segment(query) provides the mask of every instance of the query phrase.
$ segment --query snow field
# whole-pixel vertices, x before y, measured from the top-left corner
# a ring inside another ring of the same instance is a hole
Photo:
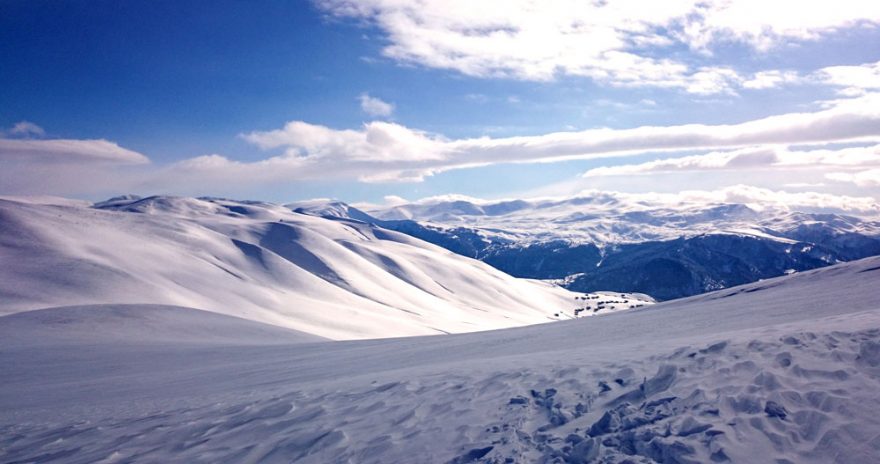
[[[511,462],[772,462],[875,462],[880,454],[880,294],[875,288],[880,269],[880,258],[872,258],[601,317],[471,334],[360,341],[243,345],[217,339],[196,345],[168,342],[147,347],[117,339],[71,340],[57,346],[7,345],[0,353],[0,367],[10,375],[0,391],[0,459],[10,462]],[[37,337],[49,330],[37,323],[29,329]],[[13,317],[0,317],[0,329]]]

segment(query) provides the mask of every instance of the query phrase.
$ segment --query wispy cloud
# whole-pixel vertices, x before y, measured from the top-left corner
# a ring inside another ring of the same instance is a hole
[[[14,124],[6,133],[11,136],[25,137],[34,136],[41,137],[45,135],[45,130],[41,127],[29,121],[21,121]],[[0,132],[0,136],[2,136],[2,132]]]
[[[469,93],[465,94],[463,98],[468,101],[480,104],[484,104],[488,102],[490,98],[486,95],[481,93]]]
[[[384,101],[378,98],[373,97],[366,93],[363,93],[358,98],[362,111],[371,116],[376,117],[386,117],[391,116],[395,108],[393,104]]]

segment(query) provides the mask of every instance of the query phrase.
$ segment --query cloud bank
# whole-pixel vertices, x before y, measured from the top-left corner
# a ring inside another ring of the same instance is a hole
[[[727,125],[690,124],[667,126],[646,126],[627,129],[595,129],[530,136],[493,138],[487,137],[453,139],[390,122],[374,121],[355,129],[337,129],[295,120],[277,129],[241,134],[242,139],[271,154],[257,161],[240,161],[217,154],[203,155],[160,166],[151,164],[146,156],[106,140],[0,139],[0,160],[4,168],[0,178],[0,193],[64,193],[96,190],[179,191],[183,189],[213,191],[305,181],[417,182],[444,171],[507,163],[545,163],[574,159],[604,159],[613,166],[594,169],[585,174],[590,178],[659,172],[767,169],[822,169],[834,183],[846,182],[859,187],[874,187],[874,174],[858,175],[858,171],[880,167],[878,149],[880,138],[880,94],[870,93],[858,97],[843,99],[813,112],[790,113]],[[645,163],[617,166],[626,157],[642,154],[692,152],[706,150],[704,154],[665,158]],[[860,146],[838,148],[843,142]],[[33,192],[49,185],[55,190]],[[796,148],[806,144],[814,145],[812,149]]]
[[[880,215],[880,205],[875,198],[868,196],[852,196],[813,192],[789,192],[746,185],[735,185],[713,190],[686,190],[676,193],[616,194],[627,200],[650,204],[654,203],[672,205],[718,203],[732,203],[745,204],[755,209],[761,209],[769,207],[780,207],[795,211],[825,211]]]
[[[568,201],[582,199],[584,203],[624,205],[626,209],[634,211],[661,208],[686,208],[692,206],[704,206],[708,204],[745,204],[756,210],[768,208],[780,208],[793,211],[812,212],[838,212],[855,214],[876,215],[880,214],[880,203],[874,198],[867,196],[860,197],[813,192],[790,192],[739,184],[711,190],[684,190],[674,193],[651,192],[637,193],[606,190],[587,189],[570,196],[543,196],[531,198],[513,198],[488,200],[455,194],[427,197],[410,202],[398,197],[387,199],[384,205],[363,204],[364,209],[376,208],[381,209],[404,204],[427,205],[434,205],[447,202],[464,201],[479,205],[486,205],[515,200],[523,200],[535,203]]]
[[[80,163],[125,164],[144,164],[149,163],[149,159],[140,153],[120,147],[116,143],[101,139],[95,140],[55,139],[51,140],[9,139],[0,139],[0,160],[6,161],[17,161],[41,163]]]
[[[189,160],[176,166],[194,173],[217,175],[232,169],[248,175],[278,178],[354,177],[366,182],[419,181],[430,175],[448,170],[502,163],[549,162],[568,159],[612,158],[652,152],[724,149],[812,143],[825,143],[880,138],[880,94],[870,94],[859,98],[843,100],[830,108],[809,113],[791,113],[730,125],[691,124],[671,126],[647,126],[630,129],[593,129],[575,132],[561,132],[535,136],[498,138],[482,137],[450,140],[442,136],[387,122],[371,122],[356,130],[339,130],[300,121],[292,121],[280,129],[244,134],[243,138],[263,149],[281,149],[284,153],[256,163],[238,163],[216,155]],[[688,160],[694,166],[731,167],[751,161],[774,162],[765,155],[752,153],[716,154]],[[644,169],[674,169],[669,162]]]
[[[749,148],[724,152],[711,152],[706,154],[663,159],[637,164],[631,164],[594,168],[584,173],[583,177],[623,176],[682,171],[693,172],[702,171],[759,169],[822,168],[847,168],[862,169],[867,166],[880,166],[880,145],[875,145],[852,147],[837,149],[794,150],[786,146],[774,146]]]

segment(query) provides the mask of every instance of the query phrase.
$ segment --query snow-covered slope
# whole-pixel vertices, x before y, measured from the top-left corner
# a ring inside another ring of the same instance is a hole
[[[66,205],[48,205],[0,200],[0,314],[58,306],[118,303],[175,305],[217,312],[334,339],[369,338],[483,330],[552,321],[556,312],[573,308],[573,294],[547,283],[515,279],[484,264],[399,233],[347,219],[326,219],[295,213],[286,208],[266,203],[168,197],[133,198],[125,197],[99,204],[94,208]]]
[[[3,343],[0,353],[0,462],[298,462],[412,462],[795,463],[867,463],[880,461],[880,291],[880,258],[870,258],[606,316],[472,334],[361,341],[304,343],[275,346],[242,346],[235,338],[196,345],[173,341],[149,347],[119,339],[74,339],[61,346]],[[0,333],[14,321],[15,316],[0,317]],[[15,323],[25,334],[38,326]],[[101,318],[93,317],[96,332],[102,329]]]
[[[211,312],[176,306],[148,305],[121,305],[117,304],[58,307],[16,313],[4,317],[0,329],[0,337],[7,346],[34,347],[104,344],[159,345],[170,344],[205,345],[219,344],[228,345],[253,345],[298,343],[326,341],[320,337],[292,330]]]

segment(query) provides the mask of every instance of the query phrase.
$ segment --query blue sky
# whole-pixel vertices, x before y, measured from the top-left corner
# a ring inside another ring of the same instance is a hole
[[[752,0],[709,2],[625,0],[612,7],[581,2],[425,2],[417,6],[383,0],[295,2],[279,1],[80,1],[8,1],[0,5],[0,180],[0,194],[51,194],[95,199],[124,192],[231,196],[283,201],[315,197],[378,202],[391,195],[411,199],[451,193],[490,198],[538,195],[569,195],[585,189],[669,192],[748,185],[770,190],[877,198],[880,184],[880,119],[876,107],[880,74],[880,8],[853,0],[813,6],[784,0],[768,6]]]

